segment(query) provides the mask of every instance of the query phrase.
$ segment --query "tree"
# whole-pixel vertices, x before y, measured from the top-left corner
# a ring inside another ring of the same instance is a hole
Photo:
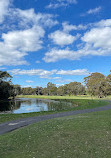
[[[42,90],[43,92],[43,88],[41,87],[37,87],[36,92],[37,95],[42,95],[43,94]]]
[[[69,93],[68,91],[69,95],[76,95],[85,94],[85,87],[79,82],[70,82],[68,85],[68,89]]]
[[[89,76],[84,78],[84,82],[86,83],[88,93],[92,95],[93,97],[93,95],[96,96],[96,95],[100,98],[101,98],[107,95],[107,92],[108,84],[106,80],[106,78],[103,74],[96,72],[97,73],[93,73]]]
[[[28,87],[24,88],[21,89],[21,94],[26,95],[35,95],[36,93],[36,88]]]
[[[21,93],[21,86],[16,84],[17,85],[13,85],[14,89],[14,94],[16,95],[20,95]]]
[[[58,96],[62,96],[65,95],[64,90],[64,86],[59,86],[57,89],[57,94]]]
[[[57,91],[57,95],[82,95],[86,94],[86,91],[84,86],[79,82],[71,82],[68,84],[66,84],[63,86],[58,87]]]
[[[109,96],[110,94],[111,96],[111,74],[109,74],[106,78],[106,80],[108,84],[107,92]],[[110,72],[111,72],[111,71],[110,70]]]
[[[8,72],[4,71],[0,71],[0,82],[3,81],[7,81],[9,79],[13,78],[12,77]],[[9,81],[10,81],[11,80],[9,80]]]
[[[44,95],[48,95],[48,91],[46,87],[42,89],[43,96]]]
[[[109,74],[106,78],[107,82],[111,85],[111,74]]]
[[[0,100],[7,99],[13,95],[13,85],[11,84],[11,80],[12,76],[8,73],[6,71],[2,72],[4,71],[0,71]]]
[[[57,95],[57,89],[56,85],[50,82],[47,84],[47,87],[48,95]]]

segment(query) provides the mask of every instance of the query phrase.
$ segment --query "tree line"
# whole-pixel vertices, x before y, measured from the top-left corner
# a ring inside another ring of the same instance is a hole
[[[107,76],[106,76],[101,73],[97,73],[99,72],[92,73],[88,76],[84,78],[84,85],[79,82],[71,82],[68,84],[67,84],[57,87],[56,84],[49,82],[45,88],[41,87],[31,88],[33,87],[22,88],[18,85],[14,85],[11,81],[12,77],[10,74],[5,71],[0,71],[0,100],[5,99],[10,97],[14,98],[17,95],[44,95],[55,96],[74,95],[84,95],[89,94],[92,96],[98,96],[98,98],[102,98],[108,96],[106,95],[111,95],[111,74],[110,74]]]

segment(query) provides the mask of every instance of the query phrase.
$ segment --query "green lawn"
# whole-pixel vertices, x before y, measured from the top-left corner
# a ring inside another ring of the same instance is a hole
[[[64,106],[64,110],[63,108],[61,111],[59,107],[59,111],[41,112],[30,113],[24,114],[0,114],[0,123],[1,123],[12,120],[17,120],[15,119],[30,117],[42,115],[46,115],[48,114],[62,112],[67,111],[78,110],[85,109],[89,109],[101,106],[105,106],[105,105],[109,104],[109,102],[98,100],[82,99],[67,99],[63,100],[62,98],[62,102],[63,101],[71,102],[73,106],[71,107],[72,106],[67,107],[69,106]],[[60,107],[61,106],[61,102],[59,105],[56,106]],[[58,99],[57,97],[56,99]]]
[[[47,99],[92,99],[90,100],[95,99],[97,99],[98,101],[99,98],[95,96],[91,97],[90,95],[84,95],[72,96],[66,95],[68,96],[52,96],[38,95],[20,95],[16,97],[19,98],[34,98]],[[101,100],[105,100],[103,99],[107,100],[111,100],[111,96],[107,96],[107,97],[99,99]]]
[[[68,96],[70,95],[64,96],[53,96],[39,95],[20,95],[16,97],[19,98],[34,98],[47,99],[99,99],[96,97],[92,97],[89,95],[82,95],[78,96],[80,95],[76,96]]]
[[[110,158],[111,156],[111,110],[108,111],[100,112],[99,112],[81,115],[69,116],[71,117],[58,118],[50,120],[37,123],[20,129],[4,135],[0,136],[0,158]]]

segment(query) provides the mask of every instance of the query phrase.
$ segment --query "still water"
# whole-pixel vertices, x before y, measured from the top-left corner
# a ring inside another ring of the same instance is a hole
[[[0,103],[0,112],[7,112],[16,114],[25,113],[35,112],[48,111],[57,111],[66,110],[72,107],[72,103],[61,100],[56,100],[40,99],[25,98],[21,98],[14,101],[6,102],[4,102]]]

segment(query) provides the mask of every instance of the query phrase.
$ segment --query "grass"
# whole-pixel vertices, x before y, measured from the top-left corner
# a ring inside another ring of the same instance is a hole
[[[99,99],[98,97],[94,96],[87,95],[83,95],[71,96],[73,95],[69,96],[70,95],[62,96],[53,96],[39,95],[20,95],[16,97],[19,98],[34,98],[47,99],[88,99],[93,100],[91,99],[97,100],[95,99],[100,100],[105,100],[103,99],[107,100],[111,100],[111,95],[108,96],[104,98]]]
[[[34,98],[47,99],[99,99],[96,97],[92,97],[89,95],[84,95],[72,96],[66,95],[68,96],[53,96],[39,95],[20,95],[16,97],[19,98]]]
[[[110,102],[98,100],[81,99],[73,99],[71,100],[67,99],[63,100],[62,98],[62,102],[63,101],[71,102],[72,104],[72,106],[64,106],[64,110],[62,107],[60,110],[61,103],[58,105],[59,111],[55,111],[43,112],[25,113],[27,114],[0,114],[0,123],[7,122],[7,121],[16,120],[22,118],[37,116],[50,114],[55,113],[67,111],[80,110],[85,109],[89,109],[101,106],[104,106],[108,104]]]
[[[59,118],[51,120],[40,122],[12,132],[4,135],[0,136],[0,158],[55,158],[110,158],[111,156],[111,110],[107,111],[101,112],[99,112],[81,115],[77,115],[68,117]]]

